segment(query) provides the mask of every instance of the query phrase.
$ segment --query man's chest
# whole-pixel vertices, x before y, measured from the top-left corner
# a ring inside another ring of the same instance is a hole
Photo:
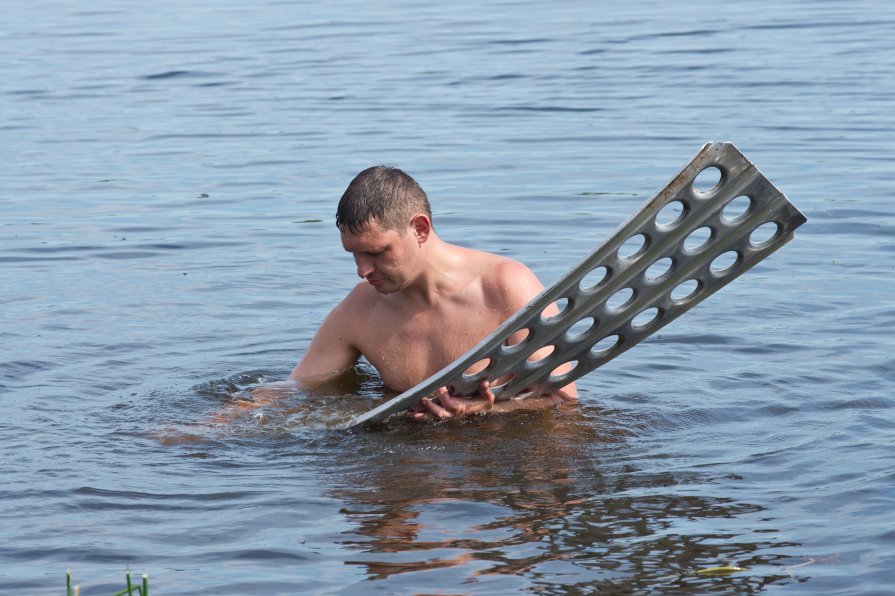
[[[501,315],[483,308],[465,307],[467,308],[435,309],[426,313],[401,313],[371,321],[359,347],[361,352],[379,372],[386,386],[399,391],[406,390],[437,372],[463,354],[499,325],[503,319]]]

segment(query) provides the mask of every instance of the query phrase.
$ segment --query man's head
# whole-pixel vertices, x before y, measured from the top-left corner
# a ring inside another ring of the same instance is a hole
[[[403,236],[411,225],[412,218],[418,214],[424,214],[431,222],[431,209],[426,194],[415,180],[400,169],[386,166],[374,166],[361,171],[352,181],[342,196],[338,205],[336,216],[336,224],[343,233],[355,234],[368,227],[371,222],[375,222],[383,229],[396,231]]]

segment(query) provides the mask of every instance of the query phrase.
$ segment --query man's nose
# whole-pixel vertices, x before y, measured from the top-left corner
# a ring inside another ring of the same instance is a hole
[[[357,271],[358,277],[365,278],[373,272],[374,268],[370,260],[361,256],[356,257]]]

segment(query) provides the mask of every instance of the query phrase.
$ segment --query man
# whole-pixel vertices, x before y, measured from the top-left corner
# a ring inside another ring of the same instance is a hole
[[[541,283],[527,267],[511,259],[446,243],[435,232],[427,195],[412,177],[397,168],[379,166],[366,169],[356,176],[339,201],[336,218],[344,249],[355,258],[358,276],[363,279],[326,318],[289,379],[310,387],[344,373],[363,355],[378,371],[385,386],[398,391],[407,390],[456,360],[544,289]],[[476,398],[453,397],[444,386],[438,390],[437,399],[425,398],[410,416],[419,419],[460,417],[479,412],[548,406],[578,396],[574,383],[552,396],[529,398],[519,402],[497,402],[485,380]]]

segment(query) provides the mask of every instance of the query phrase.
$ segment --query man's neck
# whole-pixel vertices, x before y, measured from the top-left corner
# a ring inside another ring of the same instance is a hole
[[[400,292],[404,297],[413,303],[425,308],[430,308],[436,305],[447,297],[453,294],[466,283],[468,275],[463,266],[463,261],[459,247],[445,242],[433,234],[420,249],[426,251],[422,264],[422,269],[412,284]]]

